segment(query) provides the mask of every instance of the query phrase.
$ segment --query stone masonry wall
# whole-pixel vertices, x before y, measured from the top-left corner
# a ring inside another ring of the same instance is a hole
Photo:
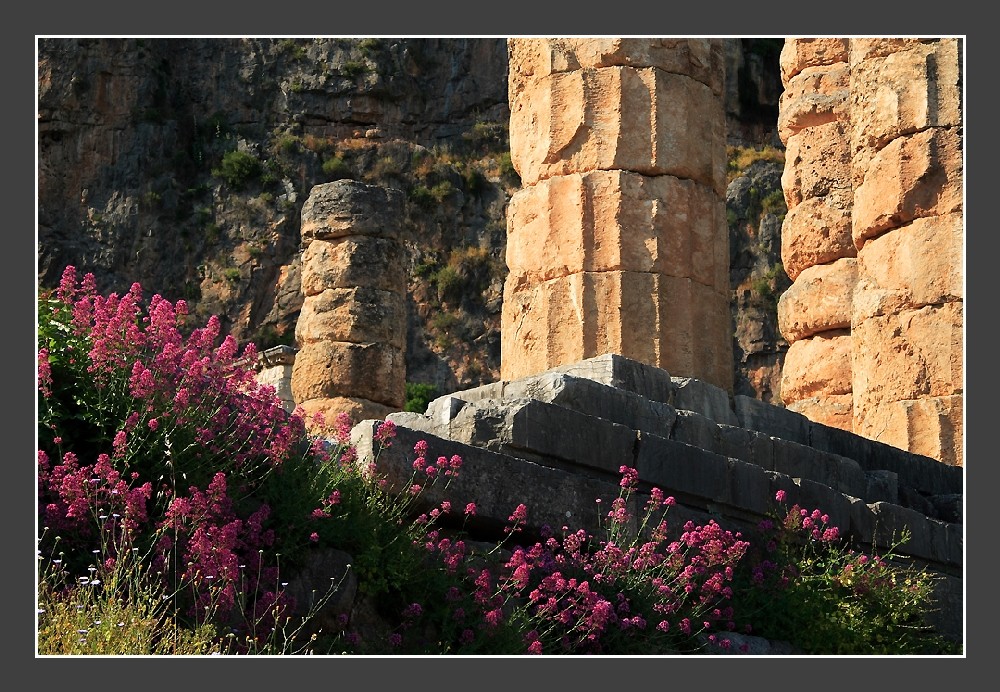
[[[801,414],[740,395],[731,398],[725,390],[697,379],[673,377],[666,371],[617,355],[604,355],[511,381],[502,381],[437,398],[423,414],[401,412],[387,416],[396,426],[396,440],[380,452],[374,436],[380,421],[361,421],[352,432],[362,465],[377,458],[377,469],[399,493],[409,487],[416,441],[426,440],[430,457],[459,455],[463,460],[462,472],[444,492],[433,488],[424,499],[431,508],[447,498],[456,507],[477,503],[477,520],[465,528],[489,540],[519,503],[527,504],[529,529],[570,527],[602,536],[598,500],[608,504],[618,495],[621,464],[636,468],[644,491],[632,498],[640,508],[653,485],[676,498],[678,504],[670,510],[669,524],[677,531],[689,519],[702,524],[713,518],[728,529],[746,530],[776,508],[772,501],[777,490],[786,490],[789,504],[821,509],[855,546],[884,553],[906,528],[912,537],[895,550],[903,560],[927,567],[941,577],[936,595],[940,609],[932,623],[941,632],[960,640],[963,629],[963,469],[809,420]]]
[[[963,465],[963,197],[961,52],[960,39],[826,39],[787,39],[780,60],[785,91],[780,102],[779,133],[787,148],[783,186],[789,211],[782,229],[782,254],[786,272],[795,281],[779,302],[779,327],[790,344],[782,376],[782,398],[788,407],[816,420],[952,464]]]

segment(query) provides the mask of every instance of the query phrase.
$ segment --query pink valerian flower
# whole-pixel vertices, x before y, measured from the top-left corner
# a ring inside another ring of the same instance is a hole
[[[419,456],[425,456],[427,452],[428,448],[428,444],[426,440],[420,440],[415,443],[413,449],[415,453]]]
[[[352,420],[349,414],[345,412],[341,412],[336,415],[334,430],[335,439],[341,444],[347,444],[350,442],[352,426],[353,428]]]
[[[379,424],[379,425],[374,436],[377,441],[380,442],[383,447],[387,447],[391,446],[392,442],[396,435],[396,427],[393,421],[389,420],[386,420]]]
[[[778,490],[776,493],[775,498],[778,502],[784,502],[786,498],[786,491],[782,490]]]
[[[620,487],[627,489],[633,489],[637,486],[638,480],[638,471],[634,468],[623,465],[619,467],[619,472],[622,476],[620,483]]]
[[[319,540],[319,535],[318,533],[314,531],[314,532],[310,533],[309,540],[312,542],[318,542]]]
[[[468,503],[465,508],[464,514],[468,516],[475,516],[477,509],[476,503]]]
[[[527,508],[525,504],[521,503],[515,509],[508,519],[511,522],[520,523],[526,521],[527,517]]]

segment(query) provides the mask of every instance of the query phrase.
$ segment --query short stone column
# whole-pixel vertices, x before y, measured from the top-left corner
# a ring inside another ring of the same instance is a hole
[[[855,38],[850,41],[851,159],[854,199],[851,234],[858,251],[858,283],[852,306],[854,429],[859,434],[952,464],[963,465],[963,244],[964,240],[961,39]]]
[[[665,369],[673,375],[699,378],[732,392],[733,386],[732,328],[728,279],[728,233],[725,216],[726,174],[723,40],[715,39],[514,39],[508,40],[511,159],[524,185],[508,203],[507,277],[502,311],[501,378],[511,380],[606,353],[618,354]]]
[[[390,413],[401,410],[405,402],[406,276],[403,250],[399,237],[403,213],[403,193],[398,190],[342,180],[313,187],[301,213],[303,306],[294,331],[299,348],[292,370],[291,387],[295,401],[309,417],[321,411],[328,424],[341,412],[347,412],[355,422],[369,418],[383,418]]]
[[[779,104],[778,134],[786,148],[782,185],[788,211],[781,228],[782,264],[793,284],[781,297],[778,307],[779,329],[789,345],[783,363],[780,395],[783,405],[817,422],[850,431],[853,427],[851,300],[857,279],[856,252],[851,233],[851,210],[852,206],[849,95],[850,78],[848,38],[794,39],[786,39],[779,62],[784,89]]]

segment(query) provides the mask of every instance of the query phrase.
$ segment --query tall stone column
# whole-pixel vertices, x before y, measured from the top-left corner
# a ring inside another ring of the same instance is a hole
[[[852,238],[851,211],[852,207],[849,96],[848,38],[786,39],[780,58],[783,92],[779,102],[778,134],[786,148],[782,185],[788,210],[781,231],[783,267],[793,283],[778,301],[778,327],[789,345],[782,368],[781,399],[786,407],[821,423],[850,431],[853,427],[851,304],[857,278],[857,252]]]
[[[299,350],[292,369],[291,389],[296,403],[310,416],[320,412],[330,424],[338,413],[347,412],[355,422],[370,418],[382,419],[391,412],[402,410],[405,400],[406,277],[403,249],[399,237],[403,212],[403,192],[346,180],[314,186],[301,211],[303,307],[295,329]]]
[[[725,218],[726,173],[723,42],[719,39],[512,39],[508,40],[511,159],[524,185],[508,203],[507,277],[502,314],[501,378],[510,380],[605,353],[615,353],[666,369],[672,375],[694,377],[733,391],[732,338],[728,277],[728,233]]]
[[[963,194],[963,128],[960,39],[852,39],[850,44],[851,144],[854,197],[851,232],[858,251],[858,283],[852,306],[854,426],[857,433],[951,464],[963,465],[963,253],[964,231]]]

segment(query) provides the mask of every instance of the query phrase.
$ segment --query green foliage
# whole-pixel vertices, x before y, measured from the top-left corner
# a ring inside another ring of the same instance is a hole
[[[301,41],[291,38],[281,39],[278,45],[279,49],[286,53],[293,61],[300,61],[305,59],[307,54],[305,45]]]
[[[788,212],[783,190],[777,189],[772,191],[760,201],[762,213],[766,214],[768,213],[773,214],[782,220]]]
[[[360,40],[358,43],[359,50],[366,56],[370,56],[377,52],[382,46],[383,40],[378,38],[369,37]]]
[[[369,67],[367,63],[363,61],[350,60],[343,63],[340,67],[340,73],[347,78],[353,80],[369,71]]]
[[[232,150],[223,155],[220,166],[212,170],[213,175],[221,178],[231,187],[235,190],[243,189],[253,180],[261,175],[263,168],[261,161],[254,155],[242,150]]]
[[[514,185],[517,186],[521,185],[520,177],[515,168],[512,162],[511,156],[509,152],[504,152],[500,158],[500,176]]]
[[[796,504],[778,524],[779,532],[776,541],[764,535],[751,542],[756,552],[754,559],[745,562],[744,568],[765,558],[772,567],[755,573],[743,571],[736,587],[741,616],[753,623],[753,634],[775,640],[789,641],[806,654],[878,655],[891,654],[920,655],[958,653],[958,645],[934,633],[925,618],[934,608],[934,589],[937,578],[928,571],[899,561],[895,551],[910,538],[906,532],[883,555],[860,553],[840,540],[819,540],[808,538],[808,531],[799,527],[811,519],[817,521],[819,510],[804,514]]]
[[[405,386],[405,399],[404,411],[420,413],[425,413],[427,406],[437,395],[437,387],[431,384],[421,383],[407,382]]]
[[[302,146],[302,139],[296,136],[289,134],[283,134],[278,139],[275,145],[278,152],[286,156],[293,156],[300,153]]]
[[[348,165],[341,157],[334,155],[324,161],[322,165],[322,170],[330,182],[331,181],[348,178],[351,178],[353,174]]]
[[[465,282],[459,270],[459,268],[452,264],[447,264],[434,274],[437,291],[437,296],[440,302],[458,302],[461,298]]]
[[[229,282],[234,284],[239,282],[241,278],[241,274],[239,269],[235,267],[229,267],[224,270],[223,274],[225,279]]]

